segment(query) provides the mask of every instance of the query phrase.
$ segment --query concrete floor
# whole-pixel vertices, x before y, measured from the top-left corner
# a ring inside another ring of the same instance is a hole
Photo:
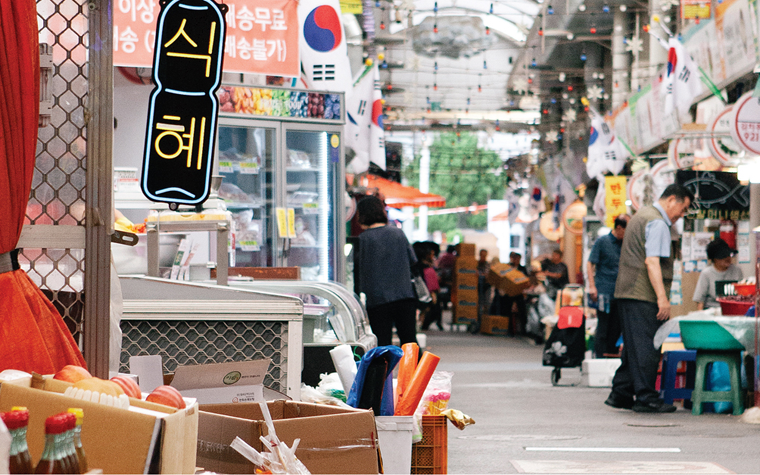
[[[541,347],[526,339],[470,334],[465,331],[458,332],[427,330],[427,350],[441,357],[438,370],[454,371],[451,407],[470,415],[477,422],[461,431],[448,424],[448,473],[760,473],[760,425],[742,423],[738,416],[711,414],[695,416],[683,408],[672,414],[638,414],[631,411],[614,409],[602,404],[609,392],[609,388],[569,387],[552,387],[550,379],[551,368],[541,366]],[[564,369],[560,384],[580,382],[580,369]],[[647,452],[622,452],[619,448],[651,450]]]

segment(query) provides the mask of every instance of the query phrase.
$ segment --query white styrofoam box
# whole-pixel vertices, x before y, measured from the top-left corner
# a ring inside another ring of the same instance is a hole
[[[618,358],[600,358],[598,359],[584,359],[582,363],[582,384],[590,387],[611,387],[614,375],[622,360]]]
[[[414,425],[413,416],[376,416],[375,420],[378,433],[379,444],[383,462],[384,473],[389,474],[410,474],[411,469],[412,438]]]

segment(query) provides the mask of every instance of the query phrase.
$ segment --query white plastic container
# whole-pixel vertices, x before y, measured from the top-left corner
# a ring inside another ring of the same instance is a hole
[[[584,359],[582,363],[582,384],[591,387],[612,387],[612,380],[617,369],[621,363],[621,359],[617,358],[602,358],[598,359]]]
[[[413,416],[376,416],[375,419],[380,447],[383,463],[384,473],[389,474],[410,474],[411,469],[412,438],[414,425]]]

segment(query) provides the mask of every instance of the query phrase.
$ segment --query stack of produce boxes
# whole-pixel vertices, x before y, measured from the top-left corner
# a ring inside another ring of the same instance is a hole
[[[452,293],[453,313],[453,322],[456,324],[468,324],[477,322],[478,318],[478,293],[477,260],[475,256],[475,244],[461,243],[457,247],[457,258],[455,268]]]

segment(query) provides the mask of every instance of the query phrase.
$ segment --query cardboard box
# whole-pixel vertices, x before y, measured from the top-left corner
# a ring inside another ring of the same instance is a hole
[[[454,274],[454,291],[456,291],[458,285],[462,285],[477,288],[478,282],[478,277],[475,270],[466,269],[462,272]]]
[[[520,294],[531,285],[528,277],[515,268],[507,264],[492,264],[487,278],[487,282],[501,291],[505,294],[511,296],[515,296]]]
[[[475,244],[469,243],[460,243],[455,246],[456,253],[459,256],[476,258],[476,248]]]
[[[478,295],[477,290],[467,290],[461,291],[457,290],[452,296],[452,301],[456,306],[461,302],[465,302],[466,306],[469,303],[473,303],[477,306],[478,299]]]
[[[265,401],[263,382],[271,362],[270,358],[257,360],[212,364],[181,366],[176,368],[170,385],[177,389],[186,397],[196,398],[199,404],[216,404]]]
[[[601,358],[597,359],[584,359],[582,363],[582,381],[584,385],[591,387],[611,387],[613,378],[617,369],[621,363],[621,359],[617,358]]]
[[[183,411],[130,398],[131,410],[121,409],[72,398],[59,393],[10,383],[3,383],[0,387],[0,411],[9,411],[14,406],[24,406],[28,408],[30,415],[27,437],[31,460],[39,460],[44,447],[44,422],[47,417],[63,412],[72,407],[83,408],[84,416],[81,438],[91,468],[102,469],[104,473],[178,473],[191,474],[195,472],[195,463],[199,407],[195,402]]]
[[[494,335],[508,335],[510,332],[510,318],[508,317],[492,315],[483,315],[481,321],[480,332],[485,334]]]
[[[455,273],[462,271],[477,271],[478,260],[473,257],[457,257],[455,264]]]
[[[291,446],[295,439],[300,439],[296,455],[313,474],[342,473],[375,474],[379,472],[379,448],[374,416],[371,410],[344,409],[336,407],[289,401],[272,401],[267,403],[272,417],[278,438]],[[259,437],[268,433],[258,403],[239,403],[202,405],[199,418],[197,465],[205,470],[221,473],[254,473],[254,466],[228,446],[238,436],[260,452],[264,450]]]

